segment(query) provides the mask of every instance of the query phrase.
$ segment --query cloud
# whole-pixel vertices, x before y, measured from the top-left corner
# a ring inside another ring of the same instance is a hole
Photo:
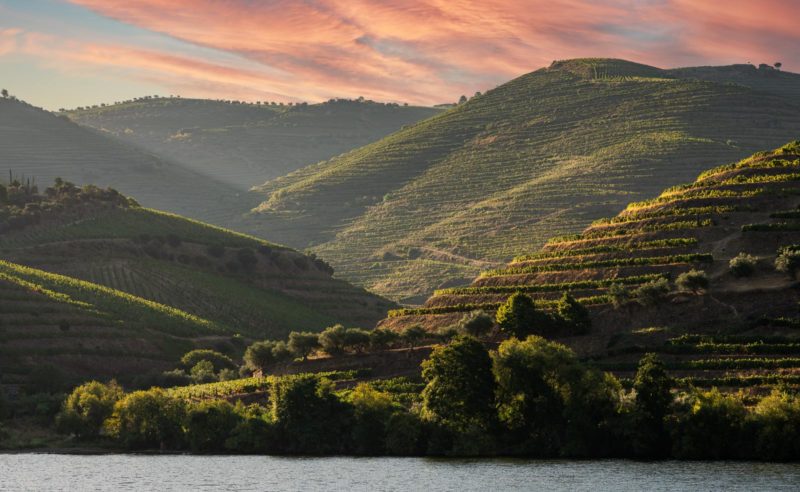
[[[0,56],[10,54],[17,51],[18,43],[18,37],[22,30],[17,28],[0,28]]]
[[[237,57],[242,62],[227,64],[129,46],[102,47],[99,40],[81,44],[77,52],[86,63],[110,65],[120,70],[127,68],[150,81],[154,78],[171,87],[221,94],[235,88],[238,94],[273,94],[312,100],[343,96],[430,103],[454,100],[459,94],[490,87],[559,59],[587,56],[612,56],[663,66],[741,62],[783,61],[787,68],[800,64],[800,34],[794,24],[796,4],[793,0],[728,0],[722,8],[718,2],[697,0],[443,0],[279,0],[259,2],[248,0],[128,0],[120,3],[101,0],[68,0],[104,16],[185,42]],[[0,34],[0,55],[5,44]]]

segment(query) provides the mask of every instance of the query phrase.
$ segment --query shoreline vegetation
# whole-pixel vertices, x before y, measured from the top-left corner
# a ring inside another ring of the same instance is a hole
[[[400,378],[360,383],[353,387],[336,388],[335,380],[346,375],[303,374],[266,377],[268,393],[249,403],[223,396],[206,399],[181,397],[180,388],[125,392],[117,383],[88,382],[76,388],[61,405],[53,426],[63,437],[50,447],[3,450],[11,453],[116,454],[247,454],[322,456],[380,456],[477,457],[597,459],[795,461],[800,455],[800,398],[779,389],[755,399],[744,394],[725,394],[717,390],[676,390],[663,362],[653,353],[641,358],[631,389],[623,386],[617,378],[578,360],[568,347],[533,334],[522,340],[511,337],[491,351],[473,336],[459,335],[445,345],[436,346],[422,365],[422,383]]]

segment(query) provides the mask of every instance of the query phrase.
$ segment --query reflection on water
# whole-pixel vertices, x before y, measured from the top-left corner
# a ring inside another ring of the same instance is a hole
[[[682,491],[715,490],[800,490],[800,464],[670,462],[648,463],[615,460],[603,461],[447,460],[416,458],[312,458],[245,456],[189,456],[107,455],[85,456],[36,454],[0,454],[0,490],[136,490],[183,491],[187,490],[320,491],[338,490],[357,491],[473,491],[537,490],[590,491],[604,490],[625,491],[659,490]]]

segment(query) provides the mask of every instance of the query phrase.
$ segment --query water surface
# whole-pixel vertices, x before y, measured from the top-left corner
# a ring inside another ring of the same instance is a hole
[[[681,491],[716,490],[800,490],[800,464],[773,464],[742,462],[671,462],[645,463],[619,460],[595,461],[454,460],[415,458],[316,458],[241,456],[58,455],[50,454],[0,454],[0,490],[56,490],[73,491],[118,490],[200,491],[211,490],[260,491],[325,491],[336,490],[359,491],[493,491],[520,490],[575,491],[624,491],[660,490]]]

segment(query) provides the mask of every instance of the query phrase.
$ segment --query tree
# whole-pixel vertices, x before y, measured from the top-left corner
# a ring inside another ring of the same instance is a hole
[[[213,367],[213,372],[217,372],[223,369],[232,369],[236,367],[231,358],[217,351],[208,349],[195,349],[185,354],[181,359],[182,366],[186,369],[192,369],[198,362],[207,361],[211,363]]]
[[[175,449],[180,447],[183,441],[183,432],[182,425],[185,415],[185,403],[181,400],[169,397],[163,389],[156,388],[146,391],[138,391],[127,394],[115,404],[112,416],[106,421],[105,428],[110,435],[116,438],[125,446],[131,449]]]
[[[345,348],[353,350],[357,353],[361,353],[369,346],[370,340],[370,334],[368,331],[358,328],[350,328],[345,331],[344,342]]]
[[[636,393],[634,409],[634,427],[633,450],[638,456],[653,458],[665,456],[668,448],[668,438],[665,428],[665,419],[673,399],[671,392],[672,380],[667,374],[662,361],[654,354],[650,353],[645,355],[640,361],[634,381],[634,389]]]
[[[481,337],[486,335],[493,328],[495,323],[492,317],[482,310],[477,310],[464,315],[459,322],[457,327],[459,332],[476,337]]]
[[[277,342],[267,340],[263,341],[255,342],[246,349],[244,356],[244,362],[246,367],[251,371],[264,371],[276,362],[276,358],[274,352]]]
[[[60,432],[74,435],[81,438],[99,437],[104,421],[111,416],[116,402],[122,397],[122,390],[115,381],[105,384],[95,381],[91,381],[75,388],[64,402],[61,412],[57,415],[56,424]]]
[[[554,330],[554,320],[548,315],[537,310],[534,302],[531,297],[520,292],[516,292],[509,297],[506,302],[499,307],[496,314],[496,321],[501,330],[512,336],[522,339],[530,334],[535,333],[543,335],[551,335]]]
[[[588,333],[591,329],[591,317],[588,309],[579,302],[567,292],[564,292],[556,307],[557,316],[566,329],[566,333],[576,335]]]
[[[731,259],[729,263],[729,269],[734,276],[739,278],[751,276],[756,270],[757,258],[749,254],[742,252],[740,252],[737,256]]]
[[[467,102],[467,97],[464,95],[462,95],[459,99],[458,103],[459,105],[463,104]]]
[[[186,440],[191,450],[195,452],[223,451],[225,442],[242,419],[236,412],[232,404],[223,400],[210,400],[190,405],[186,413],[185,424]]]
[[[215,374],[213,364],[207,360],[201,360],[191,368],[190,373],[193,381],[197,384],[203,384],[217,381],[218,379]]]
[[[402,332],[400,336],[402,340],[406,343],[409,349],[413,350],[420,341],[424,339],[427,335],[426,330],[422,326],[418,325],[412,325],[412,326],[405,328]]]
[[[388,329],[380,328],[376,328],[369,333],[370,343],[370,348],[373,350],[385,350],[398,340],[401,336],[396,332]]]
[[[298,332],[294,331],[289,334],[288,343],[287,345],[289,349],[295,356],[300,357],[305,361],[309,355],[319,347],[319,335],[314,333],[306,332]]]
[[[701,291],[707,291],[709,287],[709,278],[705,272],[693,269],[689,271],[680,274],[676,280],[676,285],[680,291],[691,292],[696,294]]]
[[[335,325],[327,328],[319,335],[319,343],[323,350],[330,355],[337,355],[342,353],[345,351],[346,341],[346,333],[347,331],[344,326],[340,324]]]
[[[326,454],[346,451],[351,441],[345,438],[349,434],[352,418],[350,407],[339,400],[333,392],[333,387],[329,380],[321,379],[314,375],[301,375],[275,378],[270,389],[271,412],[276,426],[278,452]]]
[[[569,347],[538,336],[531,336],[522,341],[512,338],[501,343],[493,357],[493,370],[497,384],[497,402],[498,416],[505,430],[509,448],[514,452],[528,455],[553,456],[567,451],[576,456],[608,455],[610,423],[615,417],[620,389],[618,382],[611,377],[584,367]]]
[[[5,99],[9,97],[9,93],[7,89],[3,89],[1,90],[0,91],[0,96]]]
[[[781,66],[782,68],[782,63],[780,62],[775,62],[774,65],[775,68],[779,70],[780,70]]]
[[[741,398],[734,395],[724,395],[716,387],[710,391],[700,392],[694,389],[673,419],[672,428],[672,456],[681,459],[711,459],[716,460],[738,458],[741,452],[741,438],[747,412]]]
[[[394,409],[394,404],[390,395],[384,392],[378,391],[366,383],[362,383],[355,387],[348,397],[348,401],[353,408],[355,420],[352,434],[356,453],[374,456],[385,453],[385,437],[387,429],[387,422]]]
[[[489,354],[483,344],[473,337],[463,336],[457,338],[448,345],[435,348],[428,359],[422,363],[422,376],[426,383],[422,393],[423,413],[427,418],[460,432],[464,432],[473,429],[487,430],[494,422],[494,391],[495,385]]]

